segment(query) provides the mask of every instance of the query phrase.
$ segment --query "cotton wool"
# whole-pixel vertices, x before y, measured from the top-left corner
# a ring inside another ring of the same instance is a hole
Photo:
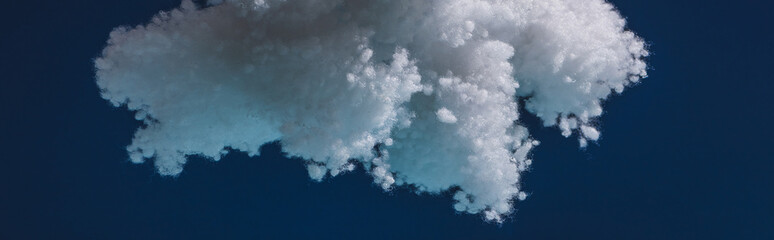
[[[157,14],[148,24],[114,29],[100,57],[95,60],[97,82],[103,97],[114,105],[136,112],[136,118],[144,123],[127,149],[130,159],[137,164],[151,159],[161,175],[179,175],[190,155],[218,160],[231,149],[258,156],[260,145],[279,140],[285,153],[308,160],[308,176],[317,181],[352,170],[357,162],[366,168],[377,185],[387,190],[408,184],[419,191],[435,194],[454,188],[454,210],[483,216],[487,221],[500,221],[514,210],[514,201],[526,199],[519,176],[531,166],[530,150],[538,144],[519,120],[519,101],[523,99],[525,114],[534,114],[548,127],[557,127],[566,138],[576,134],[583,146],[601,136],[592,122],[604,112],[600,104],[613,93],[619,93],[646,76],[645,58],[648,54],[643,41],[625,28],[625,21],[610,3],[599,0],[433,0],[421,1],[399,0],[263,0],[259,1],[231,0],[210,1],[205,7],[184,0],[179,8]]]

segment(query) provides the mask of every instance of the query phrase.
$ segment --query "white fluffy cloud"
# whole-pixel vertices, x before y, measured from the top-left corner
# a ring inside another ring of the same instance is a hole
[[[611,5],[601,0],[557,0],[529,1],[459,0],[451,1],[375,0],[367,1],[345,0],[240,0],[210,1],[210,6],[202,8],[186,0],[178,9],[158,14],[145,26],[115,28],[101,57],[95,60],[97,81],[105,100],[137,112],[136,118],[145,123],[127,149],[132,161],[140,163],[151,158],[162,175],[177,175],[182,171],[188,155],[199,155],[217,160],[230,148],[256,155],[261,144],[279,140],[287,154],[307,159],[310,178],[318,180],[352,170],[356,161],[362,164],[385,190],[397,185],[411,185],[422,191],[434,193],[454,188],[455,210],[483,214],[487,220],[498,221],[513,210],[513,201],[527,196],[520,188],[520,174],[530,166],[529,151],[538,144],[519,122],[518,99],[525,99],[525,109],[543,120],[545,126],[557,126],[567,138],[575,133],[583,145],[601,135],[589,122],[603,113],[600,103],[613,92],[619,92],[646,75],[643,57],[648,56],[642,40],[624,29],[625,22]]]

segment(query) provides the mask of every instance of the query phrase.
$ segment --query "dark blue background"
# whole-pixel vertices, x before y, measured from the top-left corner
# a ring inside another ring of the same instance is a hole
[[[153,164],[135,165],[128,163],[125,148],[139,124],[127,110],[114,108],[100,98],[94,81],[92,59],[100,53],[112,27],[145,23],[154,13],[177,6],[178,0],[133,1],[119,0],[49,1],[13,1],[3,4],[0,25],[0,225],[0,239],[42,239],[281,238],[432,239],[774,239],[774,169],[772,137],[772,52],[772,6],[751,1],[613,1],[636,32],[651,44],[650,78],[604,104],[606,112],[601,119],[603,139],[586,150],[578,150],[576,140],[562,138],[557,129],[533,128],[532,133],[544,143],[534,151],[535,164],[523,181],[531,197],[517,205],[518,213],[501,225],[484,223],[478,215],[455,214],[449,194],[438,196],[418,196],[405,189],[383,193],[362,170],[318,183],[310,182],[300,160],[282,157],[277,143],[263,147],[263,156],[254,159],[235,152],[219,162],[192,160],[179,178],[163,178],[154,173]],[[528,117],[524,120],[536,127],[536,120]]]

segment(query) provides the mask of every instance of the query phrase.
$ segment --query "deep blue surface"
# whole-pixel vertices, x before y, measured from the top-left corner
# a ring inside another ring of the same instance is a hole
[[[749,1],[612,1],[629,21],[629,27],[647,40],[654,55],[647,60],[652,67],[648,80],[606,103],[602,122],[603,139],[586,150],[578,150],[576,140],[560,137],[558,129],[532,128],[532,133],[543,142],[534,152],[535,163],[523,182],[531,197],[517,205],[519,211],[502,225],[484,223],[479,216],[454,214],[450,196],[418,196],[405,189],[385,193],[360,171],[317,183],[310,181],[300,160],[282,157],[278,144],[265,146],[261,157],[253,158],[234,152],[219,162],[193,160],[178,179],[157,176],[151,164],[135,165],[128,162],[125,148],[138,124],[127,110],[114,108],[100,98],[93,77],[92,59],[99,54],[113,26],[144,24],[154,13],[177,6],[178,0],[128,1],[83,0],[77,1],[10,1],[2,7],[0,32],[0,239],[95,239],[294,238],[417,239],[440,238],[463,239],[774,239],[774,148],[771,141],[773,48],[771,5]]]

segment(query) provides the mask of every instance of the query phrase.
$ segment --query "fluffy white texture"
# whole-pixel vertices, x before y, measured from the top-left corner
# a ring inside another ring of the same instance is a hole
[[[446,108],[441,108],[436,112],[437,118],[438,116],[439,121],[446,123],[456,123],[457,121],[457,119],[451,111]]]
[[[134,163],[152,159],[162,175],[179,175],[189,154],[218,159],[230,148],[256,155],[261,144],[279,140],[288,154],[308,159],[308,174],[315,180],[353,169],[352,160],[361,162],[382,188],[389,189],[395,184],[415,186],[420,192],[438,193],[454,187],[455,210],[482,214],[488,220],[498,221],[513,210],[512,201],[525,199],[527,194],[520,190],[520,174],[530,166],[529,151],[538,144],[518,122],[518,99],[525,99],[526,109],[542,119],[545,126],[557,126],[565,137],[579,131],[582,145],[599,138],[599,131],[588,124],[603,112],[600,103],[614,91],[619,92],[646,75],[642,58],[648,55],[641,40],[624,28],[625,22],[609,3],[599,0],[491,1],[487,0],[425,1],[288,0],[240,0],[210,1],[210,7],[200,8],[185,0],[179,9],[161,13],[148,24],[133,28],[121,27],[112,32],[102,56],[96,60],[97,81],[105,99],[133,110],[146,126],[136,132],[133,142],[127,149]]]

